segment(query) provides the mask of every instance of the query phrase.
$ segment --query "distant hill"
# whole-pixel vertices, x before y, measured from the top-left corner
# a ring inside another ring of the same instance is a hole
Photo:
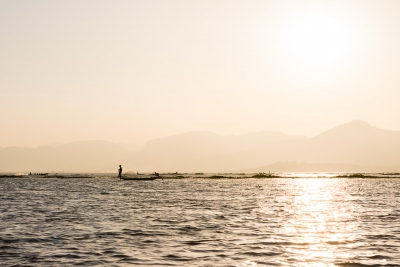
[[[27,172],[93,172],[116,171],[119,164],[123,165],[124,171],[156,172],[228,172],[242,170],[250,172],[287,171],[348,171],[367,172],[400,171],[400,132],[385,130],[374,127],[363,121],[353,121],[328,130],[312,138],[308,138],[301,136],[290,136],[280,132],[261,132],[239,135],[223,136],[209,132],[192,132],[151,140],[144,146],[140,147],[127,144],[119,144],[103,141],[92,141],[78,142],[33,148],[27,148],[9,147],[0,149],[0,172],[22,171]]]
[[[351,122],[331,129],[309,140],[307,148],[305,161],[314,162],[320,162],[343,163],[371,166],[381,165],[385,166],[390,165],[400,165],[400,132],[385,130],[374,127],[363,121],[353,121]]]
[[[116,170],[119,162],[121,161],[132,153],[127,149],[122,148],[121,146],[110,142],[102,141],[85,141],[81,142],[76,142],[59,145],[45,146],[34,148],[27,148],[11,147],[0,149],[0,172],[7,172],[16,171],[29,172],[96,172]]]
[[[166,138],[149,141],[142,150],[135,153],[126,164],[133,166],[135,170],[144,171],[151,171],[153,170],[171,172],[195,172],[199,171],[218,172],[225,171],[247,166],[258,166],[266,161],[264,159],[256,156],[259,147],[270,146],[292,140],[302,140],[306,138],[297,136],[293,137],[277,132],[263,132],[240,135],[224,136],[208,132],[191,132],[183,134],[172,136]]]
[[[312,138],[307,138],[299,136],[290,136],[277,132],[264,132],[233,136],[223,136],[206,132],[193,132],[150,141],[142,150],[135,153],[129,160],[128,164],[141,171],[166,171],[193,172],[200,171],[222,172],[236,170],[255,170],[261,166],[271,165],[278,162],[298,162],[298,165],[288,164],[280,165],[279,170],[284,171],[292,171],[296,169],[308,170],[357,171],[382,171],[387,168],[400,170],[400,132],[385,130],[374,127],[363,121],[353,121],[326,131]]]

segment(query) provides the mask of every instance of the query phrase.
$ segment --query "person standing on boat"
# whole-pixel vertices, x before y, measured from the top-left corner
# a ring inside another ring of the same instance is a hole
[[[123,166],[119,165],[118,174],[118,176],[121,180],[122,178],[122,167]]]

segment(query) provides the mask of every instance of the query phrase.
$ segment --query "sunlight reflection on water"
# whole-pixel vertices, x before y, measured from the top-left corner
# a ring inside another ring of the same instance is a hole
[[[259,202],[260,212],[275,218],[284,218],[279,221],[281,225],[274,234],[278,237],[283,230],[289,242],[284,251],[291,256],[288,258],[296,262],[295,266],[339,266],[341,261],[347,264],[356,259],[356,255],[362,255],[366,258],[359,263],[372,264],[385,264],[387,260],[375,256],[377,251],[372,249],[359,249],[369,245],[364,239],[367,233],[360,223],[360,211],[366,209],[357,204],[363,202],[356,198],[354,192],[348,192],[347,184],[350,180],[307,178],[305,179],[295,179],[290,181],[292,187],[284,195],[276,196],[279,209],[271,210],[271,203]],[[290,264],[290,260],[281,261],[282,265]],[[355,248],[358,253],[353,253]]]
[[[332,191],[336,190],[337,180],[333,181],[325,179],[308,179],[306,180],[296,181],[298,184],[299,195],[294,198],[291,212],[293,215],[293,219],[288,221],[283,227],[287,234],[294,237],[293,242],[304,245],[298,248],[289,249],[289,251],[298,256],[299,260],[299,266],[334,266],[333,264],[314,263],[322,259],[334,258],[334,253],[331,248],[327,247],[326,244],[337,243],[342,243],[349,238],[340,233],[339,225],[335,223],[342,220],[337,217],[345,217],[346,215],[340,211],[332,202]]]

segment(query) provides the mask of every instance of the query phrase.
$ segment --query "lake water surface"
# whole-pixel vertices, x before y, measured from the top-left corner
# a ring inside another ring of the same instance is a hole
[[[0,178],[0,266],[7,266],[335,266],[400,266],[400,179],[299,178],[295,179],[191,179],[144,181],[125,181],[109,178],[63,179],[21,178]]]

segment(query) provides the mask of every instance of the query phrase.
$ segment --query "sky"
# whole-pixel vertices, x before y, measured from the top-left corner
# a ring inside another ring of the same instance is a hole
[[[87,140],[105,140],[115,142],[142,144],[148,140],[191,131],[209,131],[224,135],[232,135],[263,131],[281,131],[287,134],[313,136],[332,127],[354,120],[363,120],[378,128],[400,131],[400,15],[400,1],[394,0],[298,1],[238,0],[83,0],[79,1],[57,0],[0,0],[0,147],[17,146],[37,146]]]

